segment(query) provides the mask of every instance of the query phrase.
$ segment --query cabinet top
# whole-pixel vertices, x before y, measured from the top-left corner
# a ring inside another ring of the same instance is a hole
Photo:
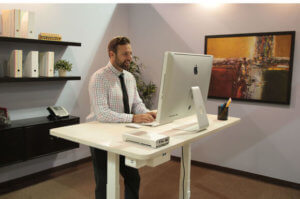
[[[76,42],[58,41],[41,40],[37,39],[21,38],[16,37],[12,37],[0,36],[0,43],[1,41],[8,42],[27,43],[33,43],[44,44],[53,45],[70,46],[81,46],[81,43]]]
[[[77,80],[81,80],[81,77],[79,76],[67,76],[63,77],[24,77],[20,78],[8,77],[0,77],[0,83],[18,82],[28,82],[45,81],[60,81]]]
[[[63,123],[67,121],[74,120],[79,120],[79,117],[73,116],[69,116],[68,118],[64,118],[57,120],[53,120],[55,121],[48,120],[46,116],[42,116],[42,117],[29,118],[27,119],[15,120],[11,121],[11,125],[7,126],[0,126],[0,132],[15,128],[26,127],[38,125],[43,124],[59,123]]]

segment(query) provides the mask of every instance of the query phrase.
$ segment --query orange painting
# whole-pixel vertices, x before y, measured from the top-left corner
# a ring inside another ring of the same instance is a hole
[[[211,98],[230,98],[241,100],[264,102],[286,104],[290,103],[291,82],[293,61],[293,55],[295,32],[291,31],[289,32],[255,33],[230,35],[214,35],[205,37],[205,54],[213,55],[214,59],[210,87],[208,96]]]

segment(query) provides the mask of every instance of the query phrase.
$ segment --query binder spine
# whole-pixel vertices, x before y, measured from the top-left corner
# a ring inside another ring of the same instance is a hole
[[[29,12],[28,15],[28,25],[27,29],[28,33],[27,34],[28,38],[34,38],[34,14],[33,12]]]
[[[24,69],[24,76],[29,77],[39,77],[38,62],[38,51],[30,51],[27,55],[26,57]]]
[[[22,50],[13,50],[11,53],[9,60],[9,62],[7,66],[8,75],[9,77],[13,77],[17,78],[18,77],[22,77]]]
[[[48,51],[49,52],[40,53],[40,57],[39,55],[40,61],[39,59],[40,67],[40,76],[53,77],[54,75],[53,68],[54,70],[54,52]]]
[[[14,12],[14,35],[15,37],[19,37],[21,36],[20,32],[21,18],[20,14],[20,10],[15,9]]]

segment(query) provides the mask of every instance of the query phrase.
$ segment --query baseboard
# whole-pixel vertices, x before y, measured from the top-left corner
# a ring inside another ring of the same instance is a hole
[[[91,156],[85,158],[56,167],[52,168],[39,172],[22,177],[4,182],[0,183],[0,195],[20,189],[47,180],[63,175],[67,173],[72,172],[80,168],[80,166],[87,162],[91,161]]]
[[[272,184],[278,185],[280,186],[287,187],[299,190],[300,188],[300,184],[292,182],[274,178],[257,174],[252,173],[244,171],[234,169],[220,166],[206,163],[192,160],[191,162],[191,166],[192,165],[205,168],[232,174],[241,176],[257,180]],[[171,160],[179,162],[181,159],[180,157],[172,156],[171,155]]]

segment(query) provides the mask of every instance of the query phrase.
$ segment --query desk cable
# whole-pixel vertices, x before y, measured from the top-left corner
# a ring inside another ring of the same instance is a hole
[[[184,159],[183,146],[181,147],[182,151],[182,158],[183,172],[183,179],[182,184],[183,190],[182,188],[183,192],[182,190],[183,198],[184,199],[185,197],[184,192],[185,194],[184,189],[185,175],[185,170]]]

